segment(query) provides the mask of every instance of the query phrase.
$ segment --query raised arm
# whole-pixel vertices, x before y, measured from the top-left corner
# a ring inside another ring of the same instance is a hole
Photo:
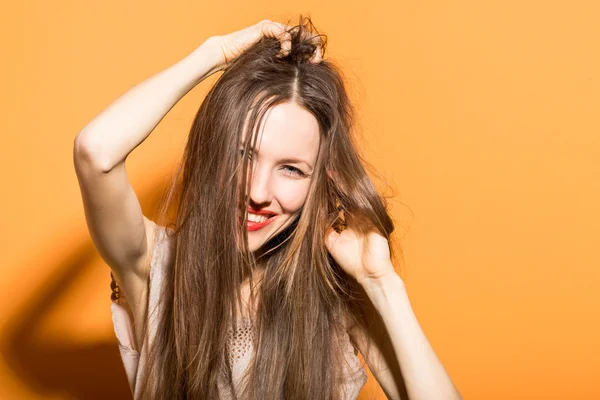
[[[146,313],[147,286],[145,280],[154,233],[155,224],[143,215],[139,202],[129,182],[125,167],[126,158],[150,133],[179,99],[205,78],[218,71],[224,69],[244,51],[264,36],[272,36],[281,40],[281,56],[291,49],[291,37],[286,25],[268,20],[262,20],[254,25],[226,35],[211,37],[184,59],[135,86],[116,100],[83,128],[74,141],[74,162],[83,200],[85,215],[91,237],[100,255],[112,270],[130,305],[135,321],[143,321]],[[137,343],[141,343],[141,332],[136,332]],[[320,61],[320,52],[314,62]]]
[[[222,68],[220,64],[222,57],[216,37],[211,37],[193,52],[179,62],[138,84],[117,99],[85,126],[75,139],[75,156],[82,155],[84,159],[89,159],[103,172],[109,172],[116,166],[124,162],[129,153],[145,140],[172,107],[190,90],[204,79]]]
[[[145,316],[145,273],[148,265],[149,245],[153,241],[154,224],[143,215],[139,201],[128,179],[125,167],[125,159],[139,144],[145,140],[170,109],[190,90],[202,80],[222,68],[222,53],[214,38],[209,38],[193,52],[177,63],[140,83],[118,98],[83,128],[74,141],[73,159],[82,197],[87,225],[94,244],[100,255],[112,270],[134,313],[134,320]]]

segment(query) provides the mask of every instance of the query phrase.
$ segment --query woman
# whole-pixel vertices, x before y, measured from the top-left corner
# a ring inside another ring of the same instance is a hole
[[[410,308],[402,281],[393,269],[388,242],[394,227],[384,202],[367,175],[352,140],[353,112],[338,68],[322,59],[326,45],[323,35],[316,34],[310,20],[300,19],[300,24],[292,27],[267,20],[229,35],[211,37],[185,59],[131,89],[86,126],[75,140],[74,158],[91,237],[113,275],[113,319],[121,353],[134,397],[146,399],[222,398],[265,399],[355,399],[367,377],[355,354],[360,351],[388,398],[461,398],[424,336]],[[224,71],[203,101],[189,134],[180,169],[162,207],[159,224],[145,217],[126,176],[125,159],[149,134],[172,106],[200,81],[218,71]],[[166,223],[168,210],[174,210],[175,223]]]

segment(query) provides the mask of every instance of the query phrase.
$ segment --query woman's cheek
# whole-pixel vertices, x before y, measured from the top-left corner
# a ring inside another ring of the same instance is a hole
[[[291,182],[281,186],[281,190],[278,196],[280,200],[282,208],[286,211],[292,213],[300,209],[304,204],[306,200],[308,193],[309,186],[307,182],[302,182]]]

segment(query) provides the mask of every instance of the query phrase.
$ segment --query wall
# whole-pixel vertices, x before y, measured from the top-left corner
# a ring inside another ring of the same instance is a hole
[[[127,388],[110,319],[110,280],[107,268],[93,247],[86,226],[72,160],[73,138],[88,121],[130,87],[181,59],[210,36],[232,32],[266,18],[281,20],[308,13],[330,42],[325,56],[343,65],[359,112],[365,155],[394,189],[393,211],[406,260],[402,273],[415,312],[435,351],[463,395],[469,399],[600,398],[599,296],[600,150],[598,108],[600,104],[598,41],[600,33],[597,2],[447,1],[394,2],[310,1],[287,3],[266,0],[217,2],[90,2],[25,0],[4,6],[0,28],[3,64],[1,73],[2,139],[0,162],[2,211],[0,289],[4,299],[0,311],[0,399],[60,399],[127,398]],[[128,157],[128,174],[145,211],[153,209],[157,192],[181,151],[193,115],[214,78],[210,77],[177,103],[151,136]],[[385,398],[372,378],[359,398]]]

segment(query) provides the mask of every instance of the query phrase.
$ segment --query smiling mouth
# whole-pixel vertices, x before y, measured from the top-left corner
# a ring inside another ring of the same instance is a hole
[[[255,231],[260,229],[266,226],[272,222],[278,215],[272,215],[268,217],[264,216],[265,215],[260,215],[249,213],[249,218],[247,221],[247,227],[248,231]],[[251,217],[254,221],[250,220]]]

